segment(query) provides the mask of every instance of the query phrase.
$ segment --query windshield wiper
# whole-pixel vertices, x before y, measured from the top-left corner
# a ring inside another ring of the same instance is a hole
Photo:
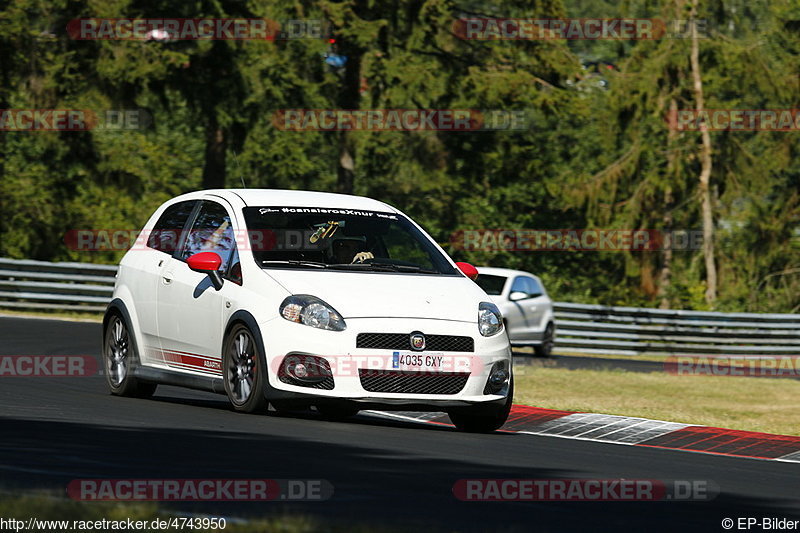
[[[338,264],[332,264],[328,265],[328,268],[336,270],[354,270],[375,271],[396,272],[397,270],[390,265],[386,265],[371,263],[342,263]]]
[[[260,262],[263,265],[284,265],[288,266],[309,267],[317,268],[322,269],[328,268],[327,264],[319,262],[298,260],[268,260]]]
[[[431,274],[439,274],[438,271],[426,269],[416,265],[402,265],[391,263],[373,263],[332,264],[327,267],[331,269],[352,270],[360,270],[382,272],[420,273]]]

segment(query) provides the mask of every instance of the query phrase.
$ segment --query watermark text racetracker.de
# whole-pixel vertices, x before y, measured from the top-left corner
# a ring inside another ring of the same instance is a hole
[[[210,249],[229,249],[234,246],[239,250],[265,251],[282,250],[300,250],[321,251],[331,244],[323,239],[313,239],[316,229],[302,230],[283,229],[269,230],[234,230],[230,229],[221,235],[205,230],[189,230],[164,228],[158,229],[109,229],[78,229],[68,230],[64,236],[64,242],[68,249],[75,251],[95,252],[156,249],[164,251],[174,251],[181,241],[197,243],[203,243]]]
[[[118,131],[141,130],[149,128],[153,123],[152,115],[144,109],[111,109],[98,111],[85,109],[0,109],[0,131],[36,132],[43,131],[58,131],[75,132],[95,130],[112,131]]]
[[[155,518],[148,520],[136,520],[131,518],[119,519],[110,519],[106,518],[86,520],[48,520],[31,517],[26,519],[8,518],[0,518],[0,530],[14,531],[18,533],[24,531],[39,531],[63,533],[69,531],[165,531],[178,530],[195,531],[224,530],[227,526],[227,520],[223,517],[192,516],[188,517]]]
[[[516,131],[530,129],[533,123],[532,113],[525,109],[517,110],[436,109],[279,109],[272,114],[272,123],[278,129],[284,131],[319,131],[326,132],[349,131],[429,131],[452,132],[502,131]]]
[[[709,109],[705,110],[689,109],[669,111],[666,116],[666,120],[670,129],[678,131],[752,131],[795,132],[800,131],[800,109]]]
[[[703,234],[701,230],[607,229],[471,229],[457,231],[451,234],[450,243],[455,250],[479,251],[649,251],[669,249],[674,250],[698,250],[702,248]],[[91,252],[156,249],[173,252],[182,239],[208,241],[215,247],[226,249],[234,245],[240,250],[264,251],[281,250],[305,250],[322,251],[329,243],[324,240],[313,239],[314,230],[277,229],[273,230],[229,230],[223,235],[210,235],[206,230],[160,229],[78,229],[68,230],[63,237],[68,250]]]
[[[792,355],[781,356],[777,355],[763,356],[726,356],[722,355],[708,356],[670,356],[664,362],[664,369],[667,373],[679,376],[773,377],[778,378],[800,378],[800,356]]]
[[[634,502],[651,501],[706,501],[714,499],[720,493],[717,484],[709,480],[666,480],[642,479],[506,479],[460,479],[453,486],[453,493],[456,498],[463,501],[582,501],[589,502],[630,501]]]
[[[98,363],[94,357],[86,355],[1,355],[0,359],[0,378],[5,377],[86,377],[98,374]]]
[[[411,353],[407,351],[395,351],[391,354],[383,355],[327,355],[323,357],[314,355],[292,354],[273,359],[270,366],[282,381],[287,377],[305,381],[330,377],[359,377],[380,376],[386,371],[413,371],[414,375],[422,379],[447,379],[454,374],[469,375],[483,367],[483,358],[475,355],[447,355],[442,352],[438,352],[434,350],[423,353]]]
[[[508,40],[512,41],[527,40],[550,40],[554,39],[575,40],[643,40],[669,38],[690,38],[695,32],[701,39],[709,36],[708,20],[703,19],[683,20],[605,18],[502,18],[476,17],[458,19],[453,22],[452,33],[461,39],[470,40]]]
[[[529,251],[651,251],[668,249],[677,250],[697,250],[702,248],[703,232],[698,230],[617,229],[470,229],[457,231],[451,234],[450,244],[455,250],[476,251],[508,251],[512,252]]]
[[[329,481],[322,479],[218,479],[74,479],[67,485],[66,492],[71,499],[81,501],[324,501],[333,497],[334,487]]]
[[[300,39],[326,39],[330,34],[329,24],[321,19],[288,19],[280,21],[264,18],[83,18],[70,20],[66,28],[70,38],[76,40],[121,40],[160,41],[165,42],[182,40],[277,40]]]

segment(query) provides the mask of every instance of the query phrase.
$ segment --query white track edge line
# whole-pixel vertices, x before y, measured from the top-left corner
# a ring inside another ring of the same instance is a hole
[[[769,458],[717,453],[710,451],[685,449],[681,448],[670,448],[644,445],[643,447],[650,447],[667,451],[686,452],[726,457],[736,459],[748,459],[764,461],[776,461],[795,464],[800,463],[800,460],[796,460],[779,458]],[[513,431],[513,433],[524,434],[542,437],[550,437],[591,442],[595,442],[628,446],[640,446],[640,444],[580,437],[543,433],[539,433],[528,431]],[[425,424],[429,424],[432,422],[404,415],[400,415],[385,411],[365,410],[364,413],[369,413],[381,416]],[[635,420],[649,420],[636,417]],[[666,421],[651,420],[655,422],[664,422]],[[700,427],[709,427],[707,426],[697,426]]]

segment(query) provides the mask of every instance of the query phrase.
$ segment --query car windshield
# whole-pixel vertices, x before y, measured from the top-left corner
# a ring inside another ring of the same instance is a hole
[[[368,272],[390,272],[457,275],[457,271],[421,231],[404,216],[394,213],[351,209],[274,206],[270,207],[246,207],[243,211],[253,255],[263,268],[287,268],[341,270]]]
[[[476,283],[489,295],[501,295],[507,279],[507,277],[492,275],[480,274],[476,280]]]

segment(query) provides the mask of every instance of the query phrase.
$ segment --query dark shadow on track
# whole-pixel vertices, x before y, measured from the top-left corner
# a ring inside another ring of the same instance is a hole
[[[511,456],[505,466],[471,461],[460,449],[474,451],[477,439],[490,456],[497,436],[452,435],[436,441],[453,449],[450,460],[383,449],[354,439],[353,444],[234,431],[205,431],[120,427],[64,422],[0,419],[3,437],[0,447],[0,467],[3,488],[64,490],[70,480],[84,478],[245,478],[326,479],[336,487],[331,501],[296,503],[216,502],[165,504],[166,508],[228,516],[261,516],[279,512],[308,513],[327,522],[380,524],[405,530],[496,531],[528,530],[535,525],[537,531],[562,531],[583,530],[589,523],[595,531],[647,530],[652,531],[700,530],[717,532],[721,518],[744,516],[789,516],[777,501],[723,495],[713,501],[700,503],[578,502],[496,503],[457,501],[451,493],[454,482],[464,478],[531,478],[536,479],[586,477],[578,466],[570,470],[515,465]],[[256,429],[273,417],[250,417]],[[390,431],[398,425],[388,422],[386,430]],[[356,427],[364,422],[349,422]],[[538,453],[533,445],[529,453]]]

